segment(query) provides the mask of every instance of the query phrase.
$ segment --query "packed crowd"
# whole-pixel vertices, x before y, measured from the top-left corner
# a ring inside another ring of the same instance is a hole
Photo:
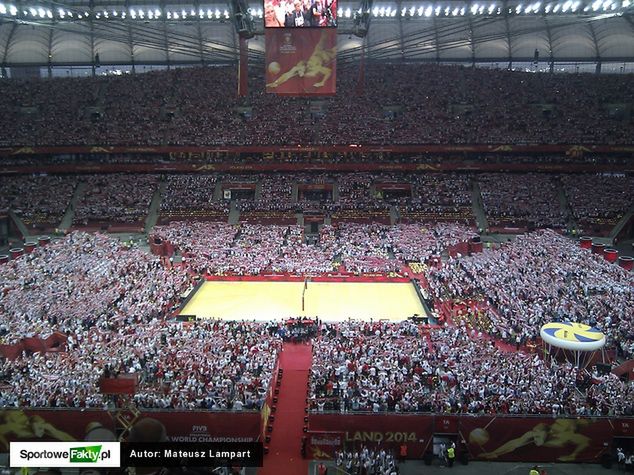
[[[167,175],[166,179],[165,192],[163,193],[161,205],[161,213],[195,209],[205,209],[213,201],[217,182],[217,175],[195,174],[184,174],[182,175]]]
[[[76,207],[73,220],[74,224],[87,225],[93,222],[128,223],[137,223],[143,221],[148,213],[153,196],[159,184],[159,177],[155,175],[136,175],[118,174],[113,176],[107,175],[90,175],[81,178],[85,185],[85,190]]]
[[[258,218],[285,218],[292,221],[294,212],[316,212],[330,214],[334,223],[374,221],[387,224],[391,219],[390,206],[395,205],[397,219],[403,223],[438,221],[450,221],[473,224],[472,197],[472,182],[479,187],[490,227],[565,227],[575,221],[584,229],[601,226],[608,230],[634,205],[634,178],[627,175],[574,175],[494,173],[475,175],[451,173],[352,173],[322,174],[295,173],[291,174],[222,175],[216,174],[168,174],[163,177],[164,185],[160,207],[160,221],[205,219],[227,222],[231,201],[218,195],[219,187],[233,191],[232,198],[241,214],[240,220],[258,222]],[[161,183],[158,175],[136,174],[70,176],[23,176],[0,178],[0,209],[12,209],[28,224],[46,223],[59,224],[68,207],[78,183],[83,187],[75,210],[74,225],[87,225],[98,222],[139,223],[147,216],[152,198]],[[294,196],[295,182],[299,188]]]
[[[77,182],[76,177],[56,176],[11,176],[9,177],[0,177],[0,210],[11,209],[20,216],[25,224],[40,224],[45,223],[58,225],[71,201]]]
[[[165,268],[159,260],[136,248],[126,248],[116,240],[97,234],[72,233],[65,238],[0,268],[0,287],[4,296],[0,304],[0,312],[3,316],[1,331],[3,344],[13,344],[25,337],[45,337],[56,331],[66,335],[65,351],[25,354],[15,360],[5,359],[0,366],[1,387],[0,400],[3,406],[71,407],[104,407],[113,402],[98,390],[100,378],[134,374],[138,381],[134,400],[138,406],[158,408],[259,409],[271,378],[281,340],[267,332],[265,324],[211,321],[182,323],[166,321],[165,317],[183,292],[191,285],[188,275],[181,271]]]
[[[261,194],[253,200],[242,200],[238,202],[238,208],[241,212],[258,211],[293,211],[298,207],[292,203],[293,185],[293,175],[262,175],[259,181],[261,185]]]
[[[552,75],[436,65],[373,64],[366,66],[364,85],[357,84],[357,67],[338,67],[338,89],[335,97],[325,97],[325,118],[311,118],[310,104],[301,98],[281,97],[265,93],[263,73],[251,71],[251,86],[248,98],[239,98],[225,92],[235,89],[237,78],[235,68],[183,68],[143,74],[76,79],[62,78],[43,81],[3,81],[0,85],[0,107],[4,112],[1,124],[0,146],[73,145],[247,145],[316,143],[321,144],[372,144],[557,143],[572,144],[605,143],[630,143],[634,133],[631,123],[609,116],[605,104],[631,102],[634,90],[628,75]],[[250,107],[251,118],[243,118],[238,107]],[[396,107],[399,111],[392,119],[386,118],[386,109]],[[316,120],[320,127],[320,134],[313,133]],[[534,104],[546,104],[550,114]],[[69,89],[76,92],[71,99]],[[166,92],[159,96],[154,91]]]
[[[219,274],[227,273],[248,274],[258,274],[265,270],[276,272],[327,272],[342,264],[347,271],[358,273],[399,271],[407,261],[421,262],[450,246],[470,239],[475,236],[474,231],[465,226],[452,223],[440,223],[428,226],[414,225],[395,225],[342,223],[337,225],[323,225],[320,232],[317,244],[306,244],[304,238],[303,227],[296,225],[283,226],[279,225],[243,224],[237,225],[202,223],[173,223],[167,226],[159,226],[154,229],[154,236],[173,244],[184,257],[189,268],[198,273]]]
[[[562,175],[561,179],[574,217],[583,229],[594,225],[613,225],[627,212],[634,206],[634,177],[621,174],[606,174],[602,175]]]
[[[497,250],[488,251],[448,262],[443,268],[430,270],[428,280],[436,299],[465,299],[483,297],[494,308],[489,313],[490,327],[481,329],[505,340],[514,340],[518,335],[522,341],[536,339],[542,324],[552,321],[575,321],[595,326],[608,335],[608,345],[618,346],[624,355],[634,356],[634,328],[631,316],[634,305],[634,276],[618,266],[610,264],[602,257],[580,248],[578,244],[550,230],[544,230],[521,236]]]
[[[385,412],[498,413],[506,414],[599,415],[632,414],[634,410],[634,386],[623,383],[613,374],[594,378],[585,394],[577,390],[578,370],[568,363],[547,363],[536,355],[531,356],[521,352],[504,352],[474,333],[455,327],[449,327],[422,334],[415,323],[350,322],[322,326],[320,337],[314,343],[310,385],[311,391],[311,405],[314,410]]]
[[[390,208],[388,203],[378,198],[376,192],[372,188],[375,183],[384,179],[385,174],[360,173],[350,173],[348,174],[342,174],[337,177],[338,189],[338,198],[332,206],[332,210],[340,214],[352,211],[384,211]]]
[[[474,218],[471,208],[472,194],[469,175],[453,173],[418,174],[407,177],[412,181],[413,189],[411,199],[402,200],[400,209],[401,217],[409,220],[414,219],[418,216],[427,217],[434,217],[439,219],[468,222]]]
[[[492,174],[481,174],[478,179],[483,202],[483,206],[488,218],[489,226],[512,225],[530,227],[547,227],[564,228],[567,223],[567,216],[560,203],[556,178],[550,175],[538,174]]]
[[[93,326],[99,320],[120,324],[128,319],[132,322],[148,321],[161,315],[165,306],[183,291],[187,284],[186,276],[164,268],[158,259],[136,248],[128,249],[114,239],[101,235],[75,232],[60,240],[0,267],[0,287],[3,297],[0,301],[0,313],[2,317],[2,341],[7,344],[15,343],[24,337],[39,335],[45,337],[56,331],[66,334],[71,334]]]

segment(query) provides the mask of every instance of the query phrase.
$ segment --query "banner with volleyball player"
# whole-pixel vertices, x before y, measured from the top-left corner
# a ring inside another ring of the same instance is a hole
[[[337,33],[336,29],[266,29],[266,92],[284,95],[333,95],[336,91],[336,53]]]
[[[558,461],[565,462],[596,462],[605,454],[612,440],[613,430],[611,422],[605,419],[561,418],[557,419],[549,418],[474,417],[465,417],[460,419],[460,431],[462,438],[466,440],[470,457],[480,460],[515,461],[550,462]]]

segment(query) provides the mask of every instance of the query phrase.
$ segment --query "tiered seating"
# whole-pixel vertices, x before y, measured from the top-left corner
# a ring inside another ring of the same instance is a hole
[[[118,174],[114,175],[90,175],[82,178],[86,183],[86,189],[76,208],[73,221],[74,227],[91,226],[99,225],[106,228],[114,226],[115,230],[132,230],[141,231],[154,194],[159,183],[159,177],[155,175],[133,175]]]
[[[200,220],[215,221],[227,221],[229,210],[228,203],[224,201],[215,201],[214,196],[217,180],[217,175],[184,174],[186,175],[168,175],[166,181],[166,189],[161,204],[160,210],[159,223],[165,224],[171,221],[196,221]]]
[[[471,190],[468,176],[454,173],[447,174],[433,174],[415,175],[408,177],[413,186],[413,193],[411,199],[402,200],[399,209],[401,222],[406,223],[417,222],[456,221],[470,224],[474,221],[471,205]]]

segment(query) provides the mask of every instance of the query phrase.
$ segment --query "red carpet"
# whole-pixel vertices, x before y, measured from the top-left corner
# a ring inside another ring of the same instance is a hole
[[[269,454],[265,456],[263,468],[259,470],[258,475],[306,475],[308,471],[308,460],[303,459],[300,452],[303,433],[309,371],[312,361],[312,346],[305,344],[284,343],[283,350],[280,360],[280,367],[283,371],[282,379],[269,450]]]

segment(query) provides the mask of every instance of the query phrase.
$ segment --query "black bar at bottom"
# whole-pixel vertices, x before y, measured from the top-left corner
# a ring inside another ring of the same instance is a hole
[[[121,443],[121,467],[128,467],[252,467],[261,467],[263,463],[263,444],[258,442],[194,443],[188,443],[167,442],[163,443]]]

